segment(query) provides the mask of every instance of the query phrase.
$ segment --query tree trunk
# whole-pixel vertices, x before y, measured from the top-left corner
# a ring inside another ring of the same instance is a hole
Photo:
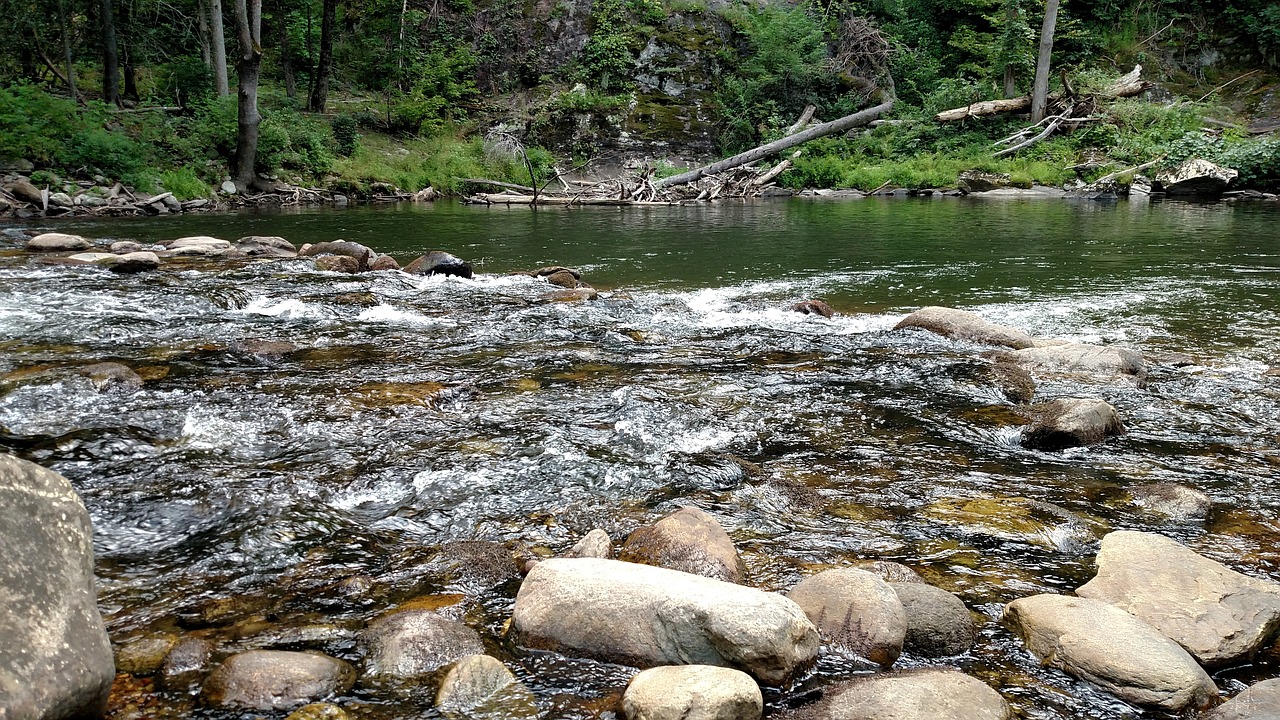
[[[1047,107],[1050,60],[1059,4],[1059,0],[1047,0],[1038,54],[1031,106],[1031,122],[1037,123],[1044,119]]]
[[[197,11],[198,22],[197,25],[197,33],[200,45],[201,55],[202,61],[206,68],[211,68],[212,64],[212,52],[210,42],[209,19],[208,0],[198,0]]]
[[[891,99],[879,105],[833,121],[813,126],[804,131],[758,147],[727,159],[680,174],[659,180],[653,184],[655,189],[659,189],[694,182],[706,176],[728,170],[772,155],[809,141],[844,131],[865,124],[890,111],[895,102]]]
[[[1004,69],[1004,98],[1014,98],[1017,94],[1015,70],[1014,62],[1006,58]],[[1018,20],[1019,11],[1015,0],[1006,0],[1006,33],[1012,32],[1012,28]]]
[[[316,76],[309,102],[309,109],[313,112],[322,113],[326,111],[328,88],[331,73],[333,36],[336,13],[337,0],[324,0],[321,28],[320,51]]]
[[[131,37],[133,37],[132,17],[130,13],[130,3],[126,1],[121,6],[121,24],[125,39],[120,56],[123,68],[123,89],[122,94],[124,98],[135,101],[139,99],[137,84],[136,66],[133,61]]]
[[[399,19],[399,39],[397,51],[398,73],[397,81],[402,91],[405,90],[404,83],[405,79],[404,66],[404,45],[405,37],[407,8],[408,0],[402,0],[402,6]]]
[[[75,82],[73,58],[71,49],[68,25],[64,4],[64,0],[58,0],[58,10],[66,67],[66,80],[73,100],[79,100],[79,96],[77,90]]]
[[[223,14],[221,0],[209,0],[210,29],[215,80],[215,88],[218,97],[225,97],[229,95],[229,88],[223,19]]]
[[[101,24],[103,48],[103,102],[119,105],[119,88],[118,51],[117,40],[114,27],[114,10],[112,0],[101,0],[99,21]]]
[[[291,100],[296,98],[297,93],[296,80],[293,69],[288,30],[288,12],[282,7],[278,11],[278,45],[279,59],[287,96]]]
[[[258,81],[261,59],[261,0],[235,0],[235,20],[240,54],[236,65],[238,78],[238,121],[237,146],[233,170],[233,179],[238,191],[243,192],[251,186],[256,178],[255,168],[260,120],[257,104]]]

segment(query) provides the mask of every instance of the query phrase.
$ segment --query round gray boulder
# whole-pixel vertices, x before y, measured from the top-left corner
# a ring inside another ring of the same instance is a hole
[[[1066,398],[1055,400],[1036,409],[1034,420],[1022,433],[1022,443],[1029,448],[1053,451],[1099,443],[1109,437],[1124,433],[1125,429],[1114,407],[1100,399],[1088,398]]]
[[[841,568],[821,572],[803,580],[787,594],[805,613],[818,629],[824,644],[837,646],[884,666],[891,665],[901,653],[907,630],[907,617],[903,606],[893,588],[872,573],[852,568]]]
[[[321,654],[267,650],[253,650],[228,657],[204,682],[202,694],[205,703],[213,707],[259,711],[272,711],[301,706],[313,701],[345,693],[353,687],[355,680],[355,669],[344,661]]]
[[[1019,330],[989,322],[975,313],[946,307],[930,306],[913,312],[897,324],[894,329],[919,328],[947,338],[989,345],[1005,346],[1016,349],[1032,348],[1034,341],[1028,334]]]
[[[360,643],[366,653],[364,680],[376,683],[388,682],[397,683],[429,676],[447,665],[469,655],[483,654],[484,649],[480,636],[473,630],[458,622],[448,619],[428,610],[409,609],[393,612],[374,621],[361,634]]]
[[[698,665],[658,667],[642,671],[632,678],[623,696],[623,711],[627,720],[759,720],[763,711],[763,698],[760,689],[750,676],[740,671],[728,668]]]
[[[794,716],[795,720],[1008,720],[1011,716],[1011,710],[1000,694],[979,680],[952,669],[924,669],[899,673],[879,674],[841,684],[827,691],[823,700],[812,706],[801,708]]]
[[[82,236],[59,233],[43,233],[27,241],[26,249],[35,252],[56,252],[88,250],[93,244]]]
[[[452,666],[444,677],[435,699],[436,709],[448,718],[464,718],[468,720],[512,720],[538,718],[538,708],[531,692],[515,678],[502,662],[488,655],[479,654],[464,657]]]
[[[933,586],[921,583],[890,583],[902,604],[906,614],[907,630],[903,646],[905,650],[927,657],[941,657],[958,655],[968,651],[974,645],[975,629],[972,616],[962,600],[954,594]]]

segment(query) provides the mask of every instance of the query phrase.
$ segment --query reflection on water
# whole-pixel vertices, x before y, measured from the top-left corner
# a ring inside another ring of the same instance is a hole
[[[474,261],[482,274],[472,281],[382,273],[356,277],[316,273],[305,259],[212,266],[133,276],[30,265],[15,255],[0,266],[0,443],[71,478],[96,523],[101,601],[113,636],[177,626],[205,598],[236,598],[235,626],[214,633],[229,651],[252,641],[249,618],[286,628],[323,621],[356,625],[398,601],[434,593],[464,593],[459,613],[528,682],[555,716],[575,717],[626,682],[626,669],[519,650],[500,638],[517,583],[484,581],[441,565],[440,544],[473,539],[520,543],[534,553],[564,550],[594,526],[620,540],[634,526],[690,501],[715,515],[735,539],[756,586],[783,590],[817,567],[867,557],[904,561],[987,617],[979,647],[955,664],[995,685],[1028,718],[1106,718],[1142,714],[1057,672],[1041,669],[996,621],[1003,602],[1037,592],[1068,592],[1091,576],[1096,539],[1112,528],[1158,529],[1246,573],[1280,579],[1280,378],[1267,371],[1280,354],[1276,209],[1228,205],[917,202],[866,202],[538,210],[454,206],[66,223],[59,230],[145,242],[185,235],[282,235],[297,243],[347,237],[406,259],[442,247]],[[1038,397],[1096,394],[1119,408],[1131,432],[1100,447],[1052,454],[1021,449],[1009,404],[985,377],[982,348],[890,329],[903,313],[927,303],[961,306],[1041,336],[1142,348],[1154,362],[1146,388],[1058,379],[1041,382]],[[1173,523],[1145,514],[1128,499],[1128,487],[1172,481],[1204,490],[1219,504],[1206,523]],[[506,272],[554,263],[576,266],[606,294],[590,303],[547,302],[545,284]],[[75,369],[104,359],[160,371],[137,393],[99,393]],[[424,717],[421,704],[355,691],[361,717]],[[1222,688],[1279,674],[1274,653],[1215,676]],[[859,669],[829,657],[795,693]],[[831,320],[788,312],[790,303],[825,298],[840,314]],[[348,634],[310,646],[356,660]],[[246,339],[292,343],[275,355],[243,350]],[[352,577],[372,588],[352,597]]]

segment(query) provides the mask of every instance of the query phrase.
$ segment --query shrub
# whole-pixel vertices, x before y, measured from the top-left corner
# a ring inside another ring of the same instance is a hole
[[[359,144],[358,121],[353,115],[339,115],[332,121],[332,130],[337,154],[344,157],[348,157],[354,153]]]
[[[211,196],[211,188],[190,167],[183,167],[165,171],[160,174],[160,183],[166,191],[171,192],[178,200],[187,200]]]

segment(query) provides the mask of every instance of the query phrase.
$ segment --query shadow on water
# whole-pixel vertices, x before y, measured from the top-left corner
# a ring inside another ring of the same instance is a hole
[[[83,495],[95,522],[101,603],[114,639],[155,632],[207,635],[223,653],[259,646],[319,649],[359,663],[352,630],[396,603],[429,595],[485,635],[487,648],[514,667],[553,717],[592,717],[630,677],[625,668],[520,650],[501,636],[518,584],[509,568],[448,560],[458,540],[517,544],[533,555],[562,551],[595,526],[615,538],[684,503],[715,514],[737,542],[756,586],[783,590],[816,569],[867,557],[901,561],[962,598],[983,618],[979,647],[951,663],[997,686],[1025,718],[1153,717],[1036,663],[997,621],[1002,603],[1037,592],[1068,592],[1092,576],[1097,539],[1110,528],[1162,531],[1246,573],[1280,580],[1280,378],[1268,370],[1280,352],[1278,212],[1265,206],[863,200],[657,208],[509,209],[437,205],[62,223],[59,231],[147,242],[187,235],[281,235],[298,244],[346,237],[405,259],[444,248],[475,262],[475,281],[379,273],[356,277],[317,273],[306,259],[197,267],[133,276],[34,266],[14,255],[0,261],[0,445],[65,474]],[[1121,410],[1130,433],[1091,449],[1044,454],[1018,446],[1019,415],[986,378],[983,348],[890,329],[905,312],[932,303],[962,307],[1041,336],[1141,348],[1154,363],[1147,386],[1046,378],[1037,396],[1100,395]],[[1218,504],[1206,522],[1172,522],[1135,506],[1129,488],[1151,482],[1175,482],[1207,492]],[[545,283],[506,273],[551,264],[573,265],[606,294],[592,303],[548,302]],[[357,690],[348,704],[357,718],[431,718],[427,703]],[[104,360],[124,362],[148,379],[138,392],[99,392],[76,369]],[[1218,672],[1224,690],[1277,674],[1280,652],[1272,650],[1250,666]],[[849,662],[827,657],[795,693],[863,670]],[[823,297],[840,313],[829,320],[787,311],[792,302]],[[195,713],[184,690],[155,698],[157,715]],[[239,350],[248,339],[290,343],[274,355]]]

